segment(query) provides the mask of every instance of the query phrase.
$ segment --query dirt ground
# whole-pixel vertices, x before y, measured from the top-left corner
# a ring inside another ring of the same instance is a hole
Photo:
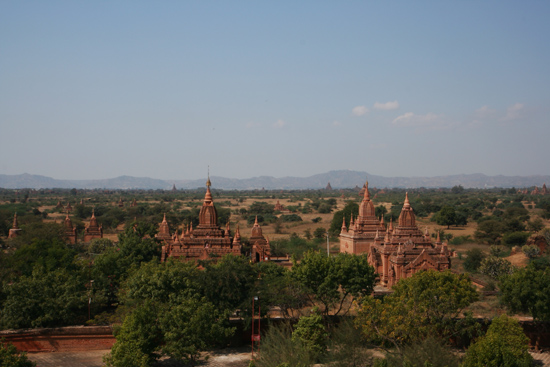
[[[54,353],[37,353],[28,355],[31,360],[37,363],[39,367],[102,367],[102,357],[110,350],[101,350],[99,351],[76,352]],[[247,367],[251,357],[249,348],[244,347],[235,349],[227,349],[210,353],[210,357],[206,363],[201,366],[207,367]],[[550,367],[550,353],[546,352],[542,353],[536,352],[530,352],[535,360],[535,366]],[[163,367],[175,366],[171,362],[166,360],[159,362],[158,366]],[[378,352],[375,356],[379,357],[381,356]]]
[[[28,353],[29,359],[37,363],[38,367],[100,367],[103,365],[102,360],[103,356],[111,350],[99,350],[95,351],[62,352],[42,353]],[[247,346],[240,348],[231,348],[208,353],[209,359],[201,366],[210,367],[247,367],[250,361],[251,352]],[[158,367],[165,367],[178,366],[169,360],[164,359],[158,363]]]

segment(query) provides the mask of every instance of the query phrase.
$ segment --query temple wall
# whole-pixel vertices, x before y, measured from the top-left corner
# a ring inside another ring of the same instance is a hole
[[[77,326],[75,327],[12,330],[0,331],[0,338],[4,338],[6,342],[11,342],[19,351],[34,352],[59,352],[78,351],[101,350],[110,349],[115,342],[111,326]]]

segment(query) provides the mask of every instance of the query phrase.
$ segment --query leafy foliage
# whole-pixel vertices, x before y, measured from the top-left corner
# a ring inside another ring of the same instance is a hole
[[[370,297],[365,298],[357,320],[366,336],[372,341],[386,344],[390,343],[398,347],[404,344],[412,343],[435,335],[446,337],[468,331],[470,320],[468,316],[457,320],[456,318],[464,308],[478,299],[478,294],[466,275],[458,275],[448,271],[440,272],[430,270],[417,273],[410,278],[400,280],[394,287],[394,293],[381,300]]]
[[[459,359],[448,346],[444,345],[441,341],[429,336],[427,339],[419,341],[413,344],[403,347],[399,352],[389,353],[384,360],[376,360],[375,367],[423,367],[427,366],[434,367],[459,367],[460,363]]]
[[[289,324],[282,324],[284,325],[270,327],[266,333],[262,337],[261,352],[255,364],[258,367],[279,367],[283,366],[302,367],[308,367],[313,365],[316,361],[306,348],[300,341],[296,341],[292,339],[292,330]]]
[[[473,344],[467,350],[463,366],[468,367],[524,367],[531,366],[533,360],[528,351],[529,350],[528,339],[523,332],[522,328],[516,320],[512,319],[505,315],[503,315],[492,320],[492,322],[485,336],[481,337]]]
[[[481,263],[485,257],[485,256],[484,252],[480,249],[478,248],[474,248],[470,250],[469,249],[466,253],[466,257],[467,256],[463,263],[465,270],[470,271],[468,272],[473,272],[477,271],[481,264]]]
[[[507,260],[493,256],[489,256],[481,261],[479,269],[480,272],[494,279],[498,279],[504,275],[511,274],[514,270],[512,264]]]
[[[295,343],[301,343],[310,354],[313,360],[317,360],[327,352],[328,338],[328,334],[323,323],[322,317],[317,308],[314,308],[312,312],[309,316],[301,316],[292,335],[292,341]]]
[[[2,339],[0,342],[0,367],[33,367],[37,365],[28,359],[25,352],[19,352],[11,343],[5,343]]]
[[[334,314],[338,314],[344,308],[344,303],[349,297],[354,298],[359,298],[371,293],[374,285],[375,277],[374,269],[369,265],[366,255],[353,255],[340,253],[335,257],[330,257],[320,252],[308,252],[300,263],[294,266],[293,271],[294,277],[304,286],[308,293],[313,304],[317,302],[323,305],[323,313],[328,315],[334,308]]]
[[[54,327],[82,323],[87,315],[88,298],[85,283],[82,278],[70,273],[63,268],[48,272],[37,268],[30,277],[26,276],[20,277],[18,281],[10,285],[4,284],[3,290],[5,298],[1,318],[1,323],[4,328]]]
[[[534,264],[530,264],[528,267],[516,270],[513,274],[502,277],[500,286],[501,292],[501,301],[513,312],[523,312],[532,315],[534,319],[539,320],[550,321],[550,268],[537,269]]]

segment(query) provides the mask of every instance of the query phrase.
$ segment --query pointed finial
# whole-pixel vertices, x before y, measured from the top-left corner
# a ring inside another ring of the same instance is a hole
[[[209,165],[208,168],[208,172],[206,185],[209,189],[211,185],[211,183],[209,175]]]
[[[409,208],[410,206],[410,204],[408,196],[408,192],[406,192],[406,196],[404,204],[404,208]]]

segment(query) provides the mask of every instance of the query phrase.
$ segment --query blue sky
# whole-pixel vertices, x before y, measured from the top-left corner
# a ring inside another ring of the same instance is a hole
[[[193,179],[205,177],[208,165],[212,175],[239,178],[259,176],[305,176],[337,169],[359,170],[382,176],[429,176],[476,173],[512,175],[550,174],[549,155],[550,117],[550,1],[386,1],[272,1],[4,1],[0,3],[0,173],[17,174],[25,172],[63,179],[107,178],[125,175],[172,179]]]

